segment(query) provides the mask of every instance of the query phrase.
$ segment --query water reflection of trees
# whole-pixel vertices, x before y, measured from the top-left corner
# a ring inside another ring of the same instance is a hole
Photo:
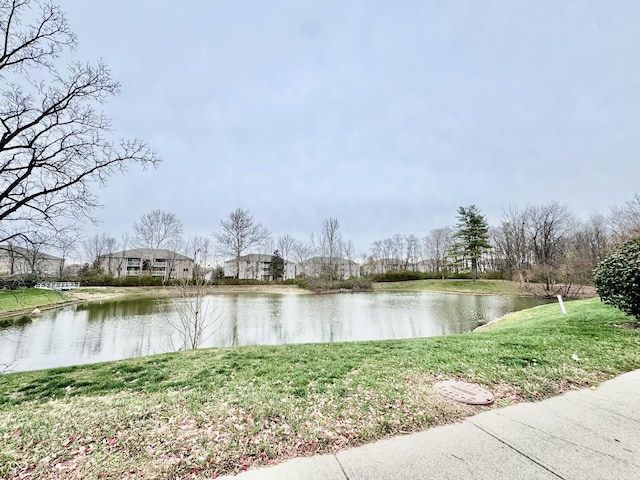
[[[153,315],[160,312],[159,302],[167,303],[166,299],[143,298],[137,299],[104,302],[83,304],[77,306],[77,310],[83,312],[87,312],[89,321],[97,321],[115,318]]]
[[[424,337],[464,332],[511,311],[539,304],[536,300],[504,297],[437,294],[427,292],[395,293],[378,292],[341,295],[258,295],[242,294],[216,295],[209,298],[221,312],[217,330],[203,346],[234,346],[238,345],[349,341]],[[45,313],[37,323],[29,321],[9,328],[18,333],[13,344],[4,340],[5,335],[0,335],[0,364],[17,360],[27,368],[42,368],[147,355],[171,350],[167,341],[171,333],[159,313],[156,299],[142,299],[72,307]]]
[[[284,323],[283,306],[282,304],[283,300],[283,296],[269,296],[269,327],[273,334],[276,343],[287,343],[288,333]]]

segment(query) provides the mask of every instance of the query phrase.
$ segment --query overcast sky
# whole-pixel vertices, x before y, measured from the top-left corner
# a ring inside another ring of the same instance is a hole
[[[92,61],[102,59],[122,86],[122,93],[105,107],[119,136],[143,138],[164,160],[156,171],[131,170],[126,177],[114,177],[100,195],[104,208],[96,213],[102,225],[89,231],[105,231],[119,238],[141,215],[157,208],[177,214],[188,234],[211,235],[223,217],[237,207],[247,209],[276,235],[288,233],[304,241],[328,217],[338,217],[344,237],[352,239],[358,252],[369,250],[372,242],[398,233],[424,235],[434,228],[454,224],[457,207],[476,203],[492,225],[499,223],[503,208],[557,200],[582,217],[622,204],[639,191],[640,108],[640,2],[634,0],[610,2],[578,0],[484,1],[266,0],[59,0],[80,43],[73,58]]]

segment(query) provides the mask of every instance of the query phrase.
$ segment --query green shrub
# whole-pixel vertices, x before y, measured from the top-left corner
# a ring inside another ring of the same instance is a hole
[[[372,280],[376,282],[397,282],[415,280],[419,280],[426,279],[425,273],[410,271],[390,271],[385,273],[381,273],[373,275]]]
[[[602,301],[615,307],[633,316],[640,322],[640,236],[613,248],[607,255],[596,267],[593,273],[594,277],[593,282]]]
[[[38,280],[37,276],[32,274],[20,274],[14,275],[4,276],[0,277],[0,289],[15,290],[21,288],[33,288]]]
[[[330,280],[321,278],[317,278],[305,276],[296,277],[296,282],[300,288],[302,288],[318,292],[327,291],[337,291],[341,290],[360,291],[367,291],[371,290],[371,281],[367,278],[356,278],[356,277],[340,280]]]
[[[505,271],[501,270],[494,270],[496,271],[478,272],[478,278],[490,280],[502,280],[507,279],[505,278],[511,279],[509,275],[507,275]]]
[[[136,276],[116,277],[106,274],[94,274],[92,275],[85,275],[80,277],[80,282],[82,286],[108,286],[117,287],[150,286],[155,286],[170,285],[176,282],[173,280],[167,280],[163,282],[163,277],[143,276]]]
[[[252,279],[246,279],[226,278],[221,279],[215,279],[211,282],[215,285],[266,285],[270,283],[267,281]]]
[[[463,271],[457,272],[426,272],[404,271],[391,271],[384,273],[375,274],[371,276],[372,281],[377,282],[397,282],[417,280],[436,280],[444,278],[447,279],[471,279],[471,272],[467,270]],[[485,279],[503,279],[504,275],[502,271],[491,271],[489,272],[478,272],[478,278]]]

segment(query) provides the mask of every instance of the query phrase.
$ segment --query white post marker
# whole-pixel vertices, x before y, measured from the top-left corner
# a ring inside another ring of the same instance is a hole
[[[562,314],[566,316],[567,312],[564,304],[561,295],[557,295],[558,300]]]

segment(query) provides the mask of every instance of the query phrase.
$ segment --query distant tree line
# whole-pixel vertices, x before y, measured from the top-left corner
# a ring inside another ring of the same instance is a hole
[[[318,275],[333,280],[356,273],[341,271],[338,267],[340,261],[347,260],[364,275],[389,274],[393,272],[416,272],[435,278],[489,276],[493,278],[512,279],[539,295],[573,295],[580,286],[591,283],[593,269],[612,247],[640,235],[640,195],[636,195],[622,206],[611,208],[608,214],[593,214],[581,221],[567,207],[556,202],[520,207],[511,206],[505,209],[498,224],[491,226],[476,205],[458,208],[455,225],[433,229],[425,235],[399,234],[373,242],[369,251],[356,254],[352,241],[343,238],[338,218],[328,218],[323,221],[318,232],[311,233],[306,241],[284,234],[275,238],[267,228],[255,220],[249,211],[239,208],[231,211],[209,238],[196,236],[185,238],[183,225],[174,213],[155,210],[143,215],[132,225],[132,232],[117,239],[104,232],[83,238],[76,229],[58,237],[34,234],[16,237],[3,245],[5,251],[12,246],[21,246],[20,255],[25,256],[36,274],[39,252],[59,253],[64,258],[73,251],[81,250],[86,262],[80,272],[83,276],[115,274],[115,264],[109,262],[110,254],[132,248],[164,249],[199,259],[193,274],[222,279],[225,270],[213,258],[233,258],[236,263],[234,277],[238,278],[240,257],[248,253],[271,255],[277,268],[271,272],[272,279],[281,279],[283,268],[279,261],[302,263],[313,257],[318,260]],[[70,270],[62,263],[57,276],[68,279],[79,272]]]
[[[583,285],[591,283],[593,269],[605,256],[611,248],[632,238],[640,236],[640,194],[636,195],[621,207],[613,207],[608,214],[591,214],[587,220],[581,221],[565,206],[553,201],[544,204],[527,206],[520,208],[512,206],[505,209],[498,225],[489,227],[476,266],[481,273],[499,274],[501,278],[516,280],[524,287],[540,295],[549,296],[559,294],[572,295]],[[471,256],[462,254],[459,247],[461,227],[460,221],[455,227],[447,226],[432,230],[424,237],[397,234],[387,239],[373,242],[370,254],[363,263],[379,266],[378,270],[386,272],[404,270],[438,273],[442,278],[460,273],[463,269],[473,270]]]

